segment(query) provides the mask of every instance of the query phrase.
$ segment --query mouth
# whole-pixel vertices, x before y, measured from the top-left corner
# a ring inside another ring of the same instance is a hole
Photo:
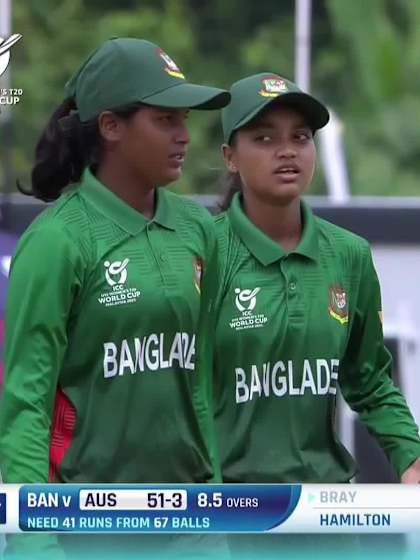
[[[169,158],[171,160],[182,163],[184,161],[186,153],[184,152],[178,152],[170,155]]]
[[[296,180],[300,173],[299,167],[295,164],[286,164],[279,166],[275,169],[273,173],[277,176],[287,181],[291,181]]]

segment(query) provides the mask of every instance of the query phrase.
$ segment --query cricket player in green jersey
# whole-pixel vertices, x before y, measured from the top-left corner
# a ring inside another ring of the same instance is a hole
[[[216,421],[223,480],[230,483],[338,483],[351,481],[356,471],[355,463],[338,438],[335,426],[336,395],[339,390],[383,448],[402,481],[416,483],[420,480],[420,441],[417,427],[403,397],[392,381],[392,362],[383,340],[380,288],[368,244],[364,239],[314,216],[301,196],[312,180],[316,158],[314,133],[329,121],[329,112],[318,100],[302,92],[292,82],[272,73],[261,73],[238,81],[231,87],[232,101],[222,112],[224,136],[224,157],[230,180],[230,188],[223,204],[226,211],[216,218],[222,265],[219,310],[216,333],[215,372]]]
[[[32,177],[32,193],[45,201],[59,199],[30,226],[20,241],[11,266],[6,315],[4,391],[0,409],[0,468],[7,483],[84,482],[95,483],[203,483],[217,479],[210,436],[211,414],[207,400],[205,359],[200,353],[207,310],[206,271],[215,257],[214,223],[204,208],[162,188],[180,177],[189,139],[186,122],[189,109],[219,109],[228,103],[231,95],[223,90],[188,83],[176,63],[157,45],[140,39],[118,38],[107,41],[90,55],[67,85],[67,98],[51,118],[38,143]]]

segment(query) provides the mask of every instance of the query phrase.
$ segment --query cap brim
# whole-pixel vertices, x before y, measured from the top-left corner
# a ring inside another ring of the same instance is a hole
[[[250,113],[248,114],[236,124],[231,133],[249,123],[265,108],[271,104],[279,104],[296,109],[304,115],[305,119],[312,130],[317,130],[323,127],[329,122],[330,116],[326,107],[313,97],[308,94],[301,92],[288,92],[273,98],[262,99],[260,104]]]
[[[228,91],[216,88],[187,83],[180,83],[141,100],[141,102],[150,105],[174,108],[187,108],[203,110],[210,110],[221,109],[230,103],[231,96]]]

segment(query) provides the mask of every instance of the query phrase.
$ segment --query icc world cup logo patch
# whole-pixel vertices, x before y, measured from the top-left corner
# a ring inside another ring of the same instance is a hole
[[[241,290],[240,288],[236,288],[235,291],[236,296],[235,301],[236,306],[239,311],[243,312],[247,310],[252,312],[255,307],[257,302],[257,295],[262,288],[258,287],[252,290],[244,289],[246,290]]]
[[[331,286],[328,293],[329,303],[328,310],[330,315],[335,319],[342,324],[348,323],[348,307],[347,302],[346,293],[341,287],[337,286]]]
[[[106,280],[109,286],[114,286],[117,284],[125,284],[127,277],[127,266],[129,262],[129,258],[125,258],[123,262],[117,261],[113,262],[107,261],[104,262]]]

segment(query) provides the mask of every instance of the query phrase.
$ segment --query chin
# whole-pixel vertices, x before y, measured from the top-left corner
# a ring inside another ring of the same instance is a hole
[[[298,185],[292,184],[284,185],[280,188],[273,189],[270,193],[267,193],[267,197],[273,205],[278,206],[287,206],[297,199],[299,199],[302,193],[302,189]]]
[[[162,176],[157,184],[161,186],[166,186],[176,181],[180,178],[182,174],[182,170],[172,170],[164,176]]]

